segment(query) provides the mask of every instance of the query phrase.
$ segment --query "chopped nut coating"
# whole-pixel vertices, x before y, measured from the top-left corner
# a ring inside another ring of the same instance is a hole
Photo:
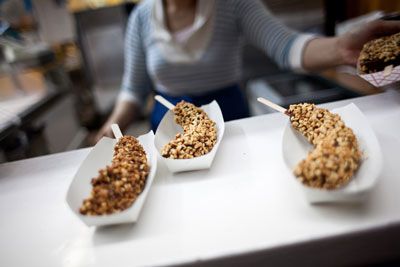
[[[395,66],[400,64],[400,32],[390,36],[385,36],[380,38],[374,39],[366,43],[363,47],[358,60],[360,68],[360,72],[363,74],[373,73],[375,72],[382,71],[386,66],[391,65]]]
[[[175,122],[182,126],[184,133],[180,133],[175,136],[174,140],[170,142],[162,148],[162,156],[167,158],[176,159],[187,159],[204,155],[210,152],[216,143],[217,137],[217,133],[215,127],[215,122],[211,120],[203,110],[190,103],[182,101],[176,105],[174,109],[174,116]]]
[[[346,126],[338,114],[332,114],[326,109],[318,108],[313,104],[304,103],[290,106],[289,111],[291,123],[294,128],[302,133],[314,146],[315,150],[308,153],[307,157],[303,160],[295,167],[294,172],[295,176],[305,185],[312,187],[327,189],[334,189],[339,187],[348,182],[359,166],[362,154],[358,149],[358,142],[352,130]]]
[[[93,178],[91,182],[93,188],[89,197],[84,200],[79,213],[86,215],[104,215],[119,212],[130,207],[144,188],[149,171],[149,167],[147,163],[146,153],[135,137],[131,136],[124,136],[118,140],[114,148],[114,153],[112,161],[112,165],[100,170],[97,178]]]

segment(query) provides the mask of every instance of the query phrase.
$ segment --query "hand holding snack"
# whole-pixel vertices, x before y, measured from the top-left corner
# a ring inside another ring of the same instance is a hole
[[[400,21],[395,21],[375,20],[354,28],[348,32],[338,37],[337,42],[337,49],[341,57],[344,64],[352,65],[356,65],[361,51],[364,45],[371,40],[375,39],[380,37],[387,36],[400,32]]]
[[[365,44],[358,60],[360,73],[365,74],[378,72],[384,70],[388,66],[393,65],[391,66],[395,67],[400,64],[400,32],[393,35],[381,37],[370,41]]]

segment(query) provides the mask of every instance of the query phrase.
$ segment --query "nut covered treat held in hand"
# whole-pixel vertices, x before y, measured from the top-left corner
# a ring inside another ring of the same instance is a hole
[[[174,140],[170,142],[162,148],[162,156],[171,159],[188,159],[204,155],[210,152],[216,143],[217,137],[217,133],[215,127],[216,123],[210,119],[206,113],[201,109],[190,103],[182,101],[176,105],[174,109],[174,120],[183,128],[184,132],[183,134],[180,133],[175,136]]]
[[[100,170],[97,178],[93,178],[91,182],[93,188],[89,197],[84,200],[79,213],[86,215],[103,215],[117,213],[130,207],[144,188],[149,171],[149,166],[147,162],[146,152],[135,137],[131,136],[124,136],[118,140],[114,148],[114,153],[112,161],[112,165]]]
[[[326,109],[318,108],[313,104],[305,104],[291,105],[288,111],[292,126],[297,130],[301,132],[315,147],[314,151],[310,151],[305,159],[298,163],[294,170],[295,176],[305,185],[316,188],[329,189],[335,189],[347,183],[355,173],[360,163],[362,154],[358,149],[358,143],[352,129],[348,128],[338,114],[332,114]]]
[[[395,67],[400,64],[400,32],[390,36],[386,36],[372,40],[366,43],[363,47],[358,60],[360,72],[362,74],[366,74],[378,72],[384,70],[386,66],[392,65]]]

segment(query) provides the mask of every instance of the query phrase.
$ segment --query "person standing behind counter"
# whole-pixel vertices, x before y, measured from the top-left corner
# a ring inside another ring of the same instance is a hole
[[[124,74],[120,93],[117,102],[111,115],[95,137],[98,141],[103,135],[112,137],[110,125],[117,122],[123,130],[138,117],[144,109],[145,100],[153,87],[156,92],[175,104],[182,99],[199,106],[217,99],[226,121],[249,116],[247,104],[239,86],[242,70],[242,48],[244,39],[263,51],[281,67],[299,71],[315,71],[344,64],[355,65],[361,49],[364,43],[379,36],[400,32],[400,22],[377,20],[366,24],[343,35],[335,37],[319,37],[308,34],[302,34],[289,29],[278,22],[259,0],[148,0],[141,3],[134,9],[129,17],[125,40],[125,59]],[[156,101],[151,117],[151,122],[154,132],[167,109]]]

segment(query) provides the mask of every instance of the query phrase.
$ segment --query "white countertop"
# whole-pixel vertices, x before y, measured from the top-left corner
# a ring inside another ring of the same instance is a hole
[[[384,165],[380,180],[365,202],[358,205],[309,205],[294,182],[291,172],[284,164],[281,150],[283,130],[288,118],[281,114],[271,114],[226,123],[225,136],[210,170],[171,174],[160,161],[156,176],[138,222],[131,224],[96,228],[86,226],[69,210],[65,198],[69,184],[78,168],[90,149],[79,150],[0,165],[0,266],[144,266],[186,264],[225,266],[240,265],[263,265],[267,263],[306,265],[311,262],[332,265],[384,260],[400,257],[400,156],[400,92],[387,93],[327,104],[327,108],[338,107],[350,102],[356,103],[371,123],[382,149]]]

